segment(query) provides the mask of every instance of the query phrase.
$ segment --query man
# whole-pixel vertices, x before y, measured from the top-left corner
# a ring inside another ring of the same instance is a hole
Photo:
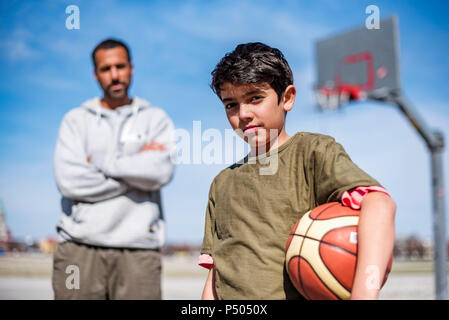
[[[131,98],[128,93],[133,73],[133,65],[128,47],[121,41],[109,39],[100,43],[92,52],[95,78],[103,91],[103,97],[91,99],[66,114],[61,124],[54,157],[54,172],[57,186],[62,195],[62,215],[57,227],[59,238],[59,245],[54,257],[52,282],[56,299],[161,299],[161,258],[160,249],[164,241],[164,222],[161,207],[160,188],[170,181],[174,168],[170,155],[174,142],[174,128],[171,120],[161,109],[150,106],[148,102],[137,97]]]

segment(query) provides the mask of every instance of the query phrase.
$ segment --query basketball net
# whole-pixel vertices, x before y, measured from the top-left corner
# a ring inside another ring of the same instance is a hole
[[[316,96],[318,107],[322,110],[332,110],[336,109],[352,100],[360,100],[365,99],[366,95],[361,89],[358,85],[342,84],[336,87],[321,87],[316,90]]]

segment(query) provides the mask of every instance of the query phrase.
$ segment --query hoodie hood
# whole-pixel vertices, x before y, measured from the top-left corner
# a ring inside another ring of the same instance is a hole
[[[96,116],[98,124],[104,116],[106,118],[119,114],[121,116],[126,117],[131,115],[134,118],[136,118],[138,113],[143,110],[151,107],[150,103],[142,98],[136,97],[133,98],[131,104],[120,106],[113,110],[105,108],[101,105],[100,97],[96,97],[86,101],[82,103],[81,107],[87,109],[91,113]]]

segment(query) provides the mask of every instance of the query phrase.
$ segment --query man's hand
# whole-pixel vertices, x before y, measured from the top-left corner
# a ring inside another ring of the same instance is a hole
[[[167,148],[163,145],[153,141],[144,146],[138,151],[141,152],[152,150],[155,150],[162,151],[166,149]],[[87,162],[90,163],[92,162],[91,156],[88,156],[87,158]]]
[[[152,150],[162,151],[166,149],[167,148],[163,145],[153,141],[144,146],[138,151],[141,152]]]

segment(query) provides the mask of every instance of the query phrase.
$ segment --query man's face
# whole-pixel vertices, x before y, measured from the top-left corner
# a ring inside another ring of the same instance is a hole
[[[128,61],[128,56],[126,50],[121,46],[110,49],[101,49],[96,52],[95,58],[96,62],[95,75],[96,80],[97,80],[104,92],[104,95],[114,100],[126,98],[128,93],[128,89],[130,85],[133,72],[133,68],[132,63]]]
[[[287,105],[284,98],[278,104],[278,96],[275,91],[270,85],[256,86],[251,84],[245,85],[235,85],[227,82],[221,87],[220,96],[225,107],[227,117],[232,127],[236,132],[240,136],[252,147],[260,148],[263,147],[268,151],[276,138],[286,135],[284,126],[285,124],[285,112],[290,110],[292,106],[289,100]]]

